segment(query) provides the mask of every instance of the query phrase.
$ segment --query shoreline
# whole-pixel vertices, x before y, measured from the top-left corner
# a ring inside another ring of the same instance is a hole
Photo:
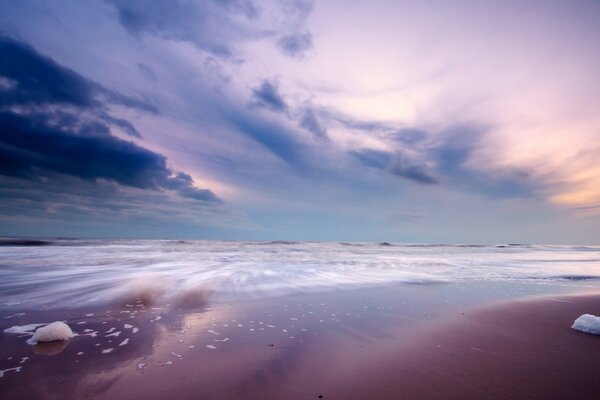
[[[600,337],[577,332],[569,327],[583,313],[600,314],[600,294],[546,295],[495,303],[481,307],[466,306],[443,308],[444,303],[462,297],[458,286],[441,296],[439,287],[402,287],[395,291],[369,290],[348,293],[310,294],[268,300],[259,304],[235,305],[193,310],[160,310],[147,307],[134,318],[126,308],[88,318],[83,325],[72,325],[98,332],[96,337],[79,336],[61,345],[45,345],[46,354],[40,354],[38,346],[22,346],[25,337],[3,334],[1,343],[4,350],[0,370],[16,367],[19,359],[28,357],[21,372],[9,371],[0,380],[0,391],[10,398],[99,398],[179,398],[234,399],[238,398],[287,399],[333,398],[344,399],[393,399],[526,398],[530,399],[595,398],[600,391],[600,373],[595,366],[600,349]],[[140,329],[136,334],[122,327],[129,323]],[[465,296],[476,302],[475,291]],[[12,360],[7,361],[5,355],[10,347]],[[130,338],[125,346],[119,347],[125,338]],[[110,335],[117,331],[121,332],[117,338]],[[109,347],[116,350],[104,354]]]

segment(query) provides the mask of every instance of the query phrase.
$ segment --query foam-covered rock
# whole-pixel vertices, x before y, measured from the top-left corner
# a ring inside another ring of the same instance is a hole
[[[43,327],[37,329],[33,335],[28,341],[29,343],[34,344],[41,342],[46,342],[63,341],[72,338],[74,334],[70,327],[64,322],[57,321]]]
[[[596,335],[600,335],[600,317],[589,314],[583,314],[575,320],[572,326],[573,329],[583,332]]]

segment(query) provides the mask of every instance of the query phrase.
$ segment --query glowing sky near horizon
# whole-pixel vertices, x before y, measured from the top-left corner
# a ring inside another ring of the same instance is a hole
[[[37,1],[4,2],[0,16],[0,155],[0,218],[2,235],[100,236],[454,242],[530,242],[597,243],[600,236],[600,46],[600,3],[593,1],[398,1],[218,0],[196,1]]]

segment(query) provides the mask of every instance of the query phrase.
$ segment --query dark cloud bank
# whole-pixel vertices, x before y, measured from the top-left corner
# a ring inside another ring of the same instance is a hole
[[[168,166],[166,157],[115,135],[114,129],[138,139],[142,136],[129,121],[111,115],[109,106],[118,105],[150,113],[158,113],[155,107],[144,98],[127,96],[108,89],[55,62],[24,43],[2,36],[0,40],[0,174],[3,182],[0,196],[17,201],[15,195],[42,203],[53,198],[28,193],[23,183],[28,181],[31,191],[52,187],[69,187],[64,191],[76,196],[78,187],[85,187],[85,191],[77,195],[107,197],[106,188],[138,189],[138,196],[146,192],[169,194],[208,206],[222,202],[209,189],[197,189],[188,173],[172,171]]]

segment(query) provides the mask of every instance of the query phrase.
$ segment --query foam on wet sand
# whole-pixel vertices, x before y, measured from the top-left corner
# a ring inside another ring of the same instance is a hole
[[[33,335],[28,341],[28,343],[33,344],[40,342],[47,342],[62,341],[67,340],[75,336],[73,332],[69,326],[65,323],[60,321],[56,321],[52,323],[43,327],[38,328]]]
[[[583,314],[575,320],[571,327],[576,330],[586,333],[596,335],[600,335],[600,317],[589,314]]]

